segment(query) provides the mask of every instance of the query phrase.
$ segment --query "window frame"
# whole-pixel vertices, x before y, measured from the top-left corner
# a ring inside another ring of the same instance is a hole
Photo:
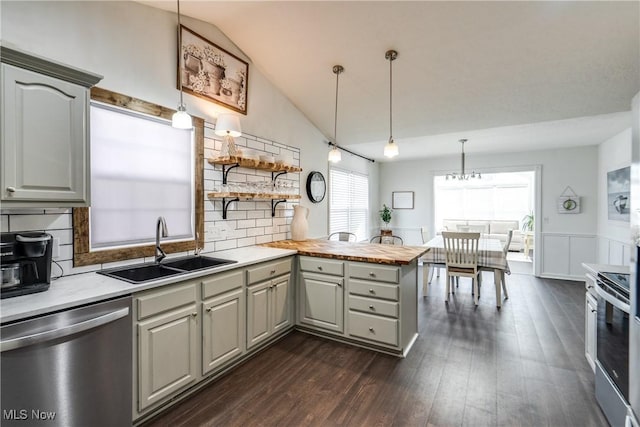
[[[90,244],[89,207],[73,208],[72,214],[73,228],[73,266],[76,267],[154,256],[155,250],[155,244],[94,251],[90,251]],[[194,128],[194,162],[194,192],[195,238],[190,240],[175,242],[169,242],[162,245],[163,249],[166,253],[184,252],[204,247],[204,183],[203,179],[204,169],[204,119],[192,116]],[[91,92],[91,100],[96,101],[141,113],[170,120],[175,111],[152,103],[97,87],[92,87]]]

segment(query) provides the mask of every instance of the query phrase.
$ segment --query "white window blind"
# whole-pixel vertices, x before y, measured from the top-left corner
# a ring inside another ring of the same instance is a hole
[[[148,244],[155,241],[156,220],[160,215],[165,217],[169,234],[163,241],[189,240],[194,238],[194,140],[192,130],[173,129],[169,121],[92,102],[91,109],[91,178],[90,249],[101,249]]]
[[[329,190],[330,204],[330,233],[345,231],[353,233],[357,236],[358,241],[368,239],[368,219],[369,193],[368,176],[338,169],[332,168],[330,170]]]

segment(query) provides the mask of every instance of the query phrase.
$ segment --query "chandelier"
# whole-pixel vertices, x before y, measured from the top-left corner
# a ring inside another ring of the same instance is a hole
[[[465,174],[465,161],[464,144],[468,139],[461,139],[458,141],[462,144],[461,161],[461,173],[451,173],[446,175],[446,179],[468,180],[471,178],[474,179],[474,178],[481,179],[481,174],[474,171],[471,172],[471,174]]]

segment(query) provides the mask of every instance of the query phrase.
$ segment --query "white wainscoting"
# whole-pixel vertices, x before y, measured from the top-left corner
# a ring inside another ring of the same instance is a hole
[[[541,250],[539,254],[542,258],[541,267],[542,265],[541,277],[582,281],[584,280],[584,270],[581,264],[584,262],[593,263],[597,261],[598,251],[598,243],[596,235],[553,233],[545,233],[541,233],[542,241]]]
[[[607,237],[599,236],[598,239],[598,257],[597,261],[599,264],[618,265],[630,265],[632,244],[631,241],[627,242],[623,242],[619,240],[611,239]]]

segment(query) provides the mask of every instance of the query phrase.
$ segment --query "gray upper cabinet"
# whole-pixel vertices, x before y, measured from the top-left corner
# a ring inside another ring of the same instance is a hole
[[[99,81],[102,77],[4,47],[1,52],[2,62],[0,70],[2,83],[1,108],[1,155],[2,172],[0,176],[0,199],[6,207],[28,207],[32,206],[57,207],[88,206],[90,201],[89,122],[90,87]]]

